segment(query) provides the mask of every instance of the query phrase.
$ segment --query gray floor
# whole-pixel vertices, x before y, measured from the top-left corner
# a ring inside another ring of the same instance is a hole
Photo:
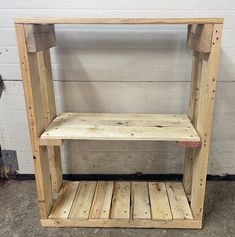
[[[58,237],[62,236],[64,237],[81,236],[92,237],[90,236],[114,237],[123,235],[137,237],[139,236],[170,237],[178,236],[183,237],[198,236],[209,237],[218,236],[235,237],[235,182],[208,182],[207,187],[205,210],[204,227],[202,230],[188,230],[154,229],[132,229],[80,228],[40,228],[39,221],[34,181],[9,181],[5,183],[0,183],[0,237],[31,237],[43,236]]]

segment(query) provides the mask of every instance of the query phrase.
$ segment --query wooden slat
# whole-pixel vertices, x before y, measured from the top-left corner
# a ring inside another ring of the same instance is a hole
[[[82,219],[88,219],[92,203],[95,192],[96,186],[96,182],[86,181],[82,181],[84,182],[81,182],[79,189],[76,196],[72,207],[71,212],[69,217],[73,219],[73,218]]]
[[[201,229],[202,225],[201,221],[189,220],[179,220],[161,221],[148,219],[148,220],[139,219],[133,220],[120,219],[98,220],[87,220],[65,219],[57,219],[55,220],[51,219],[47,219],[45,220],[41,220],[41,225],[45,227],[81,227],[112,228],[116,227],[131,228],[172,228],[177,229],[175,228],[182,229]],[[145,231],[149,233],[149,230]]]
[[[51,212],[49,218],[68,218],[73,202],[77,191],[79,186],[79,182],[65,182],[62,186],[58,196]]]
[[[113,192],[114,182],[110,181],[99,181],[97,185],[96,191],[92,207],[90,215],[90,219],[108,219],[110,214],[112,197]]]
[[[149,187],[150,205],[151,207],[152,219],[157,220],[172,220],[172,216],[170,208],[169,203],[168,197],[165,184],[164,182],[150,182],[148,183]]]
[[[129,219],[130,215],[130,182],[115,182],[114,188],[112,201],[111,218],[124,219]]]
[[[85,139],[108,140],[145,140],[168,141],[180,141],[199,142],[200,140],[199,136],[186,115],[174,115],[142,114],[95,114],[67,113],[63,113],[56,118],[48,128],[41,136],[41,139],[47,140],[58,139]]]
[[[15,19],[15,23],[39,24],[201,24],[212,23],[210,24],[219,23],[223,23],[223,18],[18,18],[20,19]]]
[[[132,188],[133,194],[132,192],[133,198],[133,219],[150,219],[151,217],[150,204],[148,188],[148,183],[146,182],[132,182],[132,184],[133,190]]]
[[[166,183],[167,191],[168,195],[173,219],[193,219],[193,217],[188,203],[187,198],[184,191],[182,184],[177,182],[168,182]]]

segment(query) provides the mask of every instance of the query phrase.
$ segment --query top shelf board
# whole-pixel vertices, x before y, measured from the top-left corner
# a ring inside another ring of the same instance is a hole
[[[15,23],[22,24],[223,24],[223,18],[17,18],[19,19],[15,19]]]

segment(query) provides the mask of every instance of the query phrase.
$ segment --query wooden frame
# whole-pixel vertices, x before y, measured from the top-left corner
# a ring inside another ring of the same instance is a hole
[[[162,228],[202,228],[202,221],[208,159],[214,100],[215,98],[216,78],[223,22],[220,18],[153,19],[131,19],[45,18],[30,18],[28,19],[16,19],[15,22],[22,74],[32,148],[41,221],[42,226],[69,227],[121,227]],[[187,47],[193,49],[192,78],[190,102],[188,115],[163,115],[79,114],[64,113],[58,116],[56,112],[50,56],[50,48],[56,45],[54,24],[188,24]],[[124,140],[140,140],[173,141],[186,148],[183,182],[106,182],[102,181],[94,182],[63,182],[61,165],[60,150],[63,141],[69,139]]]

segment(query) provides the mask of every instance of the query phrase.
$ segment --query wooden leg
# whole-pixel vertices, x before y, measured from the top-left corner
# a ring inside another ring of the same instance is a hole
[[[193,125],[196,127],[197,119],[198,107],[199,89],[201,74],[201,70],[202,60],[200,59],[200,55],[197,51],[193,51],[192,70],[192,78],[190,95],[190,99],[189,110],[188,115]],[[183,184],[187,195],[191,195],[192,179],[192,172],[193,158],[195,149],[189,148],[187,148],[185,152],[184,174],[183,179]]]
[[[42,112],[43,110],[43,106],[41,92],[37,89],[40,88],[40,80],[38,66],[38,62],[36,53],[28,53],[27,51],[25,35],[24,26],[23,24],[16,24],[17,39],[18,41],[20,60],[25,96],[27,113],[30,133],[35,170],[36,184],[38,196],[40,211],[41,219],[46,219],[48,216],[51,209],[53,203],[52,190],[49,169],[48,156],[46,147],[39,146],[39,137],[44,130],[44,117]]]
[[[202,142],[201,148],[197,149],[193,155],[192,172],[192,181],[191,204],[191,208],[193,212],[195,220],[202,220],[205,191],[206,180],[208,159],[211,133],[212,119],[214,103],[216,85],[217,65],[218,67],[219,55],[220,43],[222,28],[222,24],[216,24],[213,26],[212,45],[211,51],[209,54],[207,53],[200,54],[200,60],[202,60],[201,70],[198,90],[199,92],[198,102],[198,106],[196,118],[195,127],[199,134]]]
[[[37,53],[40,80],[42,97],[43,101],[45,130],[48,127],[51,122],[56,116],[55,96],[54,93],[53,81],[51,65],[50,53],[49,49],[47,49]],[[59,192],[62,182],[62,171],[61,162],[60,147],[54,147],[48,146],[49,163],[50,169],[51,179],[53,192]]]
[[[61,187],[63,179],[62,175],[61,158],[60,147],[47,147],[48,149],[48,153],[49,163],[51,178],[52,188],[53,192],[58,193]]]

